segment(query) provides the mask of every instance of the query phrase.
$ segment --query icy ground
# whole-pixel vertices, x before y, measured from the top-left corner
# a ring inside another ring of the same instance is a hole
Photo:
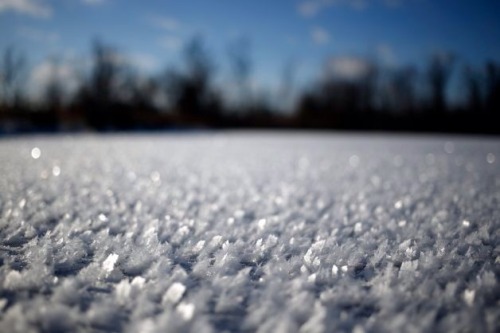
[[[212,134],[5,138],[0,143],[0,332],[222,332],[500,332],[500,140],[446,137],[367,136],[293,133],[267,134]]]

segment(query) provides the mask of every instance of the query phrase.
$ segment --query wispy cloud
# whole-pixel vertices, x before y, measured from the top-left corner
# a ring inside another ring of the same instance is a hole
[[[174,31],[178,29],[180,25],[180,24],[177,19],[171,17],[161,16],[156,15],[148,18],[149,23],[153,26],[160,29],[168,31]]]
[[[179,31],[181,24],[176,18],[168,16],[158,15],[151,15],[146,18],[147,23],[152,27],[157,29],[164,35],[157,40],[157,44],[163,48],[170,51],[175,51],[179,49],[182,45],[182,39],[178,35],[183,33]]]
[[[179,37],[170,35],[159,39],[158,44],[162,47],[166,49],[171,51],[175,51],[179,49],[182,45],[182,41]]]
[[[45,43],[52,44],[57,43],[60,37],[58,33],[46,31],[29,27],[21,27],[18,31],[18,35],[23,38],[29,39],[31,41],[41,43]]]
[[[297,7],[297,10],[300,15],[304,17],[309,18],[313,17],[321,12],[326,9],[336,6],[343,6],[351,8],[355,10],[362,10],[368,7],[370,3],[378,2],[385,6],[390,7],[395,7],[401,4],[404,0],[340,0],[306,0],[299,3]]]
[[[157,68],[158,64],[158,59],[157,59],[153,56],[147,53],[134,53],[129,56],[129,61],[132,65],[136,66],[139,70],[147,72],[151,71]]]
[[[52,15],[52,8],[48,6],[48,5],[37,0],[0,0],[0,13],[9,11],[16,12],[20,14],[26,15],[39,18],[50,18]]]
[[[343,56],[341,57],[333,57],[328,60],[327,65],[326,72],[334,77],[342,79],[351,80],[355,80],[360,78],[368,74],[372,69],[372,64],[366,60],[358,57]]]
[[[318,45],[320,45],[327,44],[330,40],[330,36],[329,32],[324,29],[320,27],[314,27],[311,31],[311,38],[314,43]]]
[[[324,1],[307,1],[300,3],[297,8],[297,9],[299,13],[300,14],[305,17],[311,17],[315,15],[324,7],[323,2]]]
[[[320,12],[330,7],[335,6],[345,5],[358,10],[363,9],[368,5],[368,0],[306,0],[299,4],[297,9],[300,15],[308,18],[312,17],[316,15]]]

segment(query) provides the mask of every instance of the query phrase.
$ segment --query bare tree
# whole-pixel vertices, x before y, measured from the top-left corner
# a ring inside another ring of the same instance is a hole
[[[0,107],[3,105],[7,107],[14,107],[22,100],[22,88],[26,65],[26,61],[24,56],[18,52],[12,47],[8,47],[4,52],[2,56],[0,67]]]
[[[373,61],[367,61],[367,68],[366,72],[360,79],[359,85],[361,93],[360,109],[364,111],[372,111],[374,108],[374,100],[376,95],[378,72],[378,70]]]
[[[447,106],[446,101],[446,91],[449,79],[453,69],[454,59],[455,57],[450,53],[437,53],[432,56],[429,65],[427,74],[431,97],[431,103],[434,110],[438,112],[442,112],[445,111]]]
[[[481,74],[476,70],[470,66],[466,66],[464,70],[464,76],[465,88],[467,93],[466,102],[467,106],[470,111],[478,111],[482,110],[483,106],[483,94]]]
[[[486,99],[487,107],[489,112],[498,112],[500,108],[500,64],[491,61],[486,64]]]
[[[199,117],[216,116],[220,109],[220,95],[214,90],[213,83],[214,66],[204,46],[203,41],[200,37],[194,37],[186,46],[184,52],[185,72],[181,73],[173,70],[167,71],[164,80],[166,82],[168,96],[175,110],[180,113],[187,115]]]
[[[139,74],[134,72],[133,70],[129,70],[124,83],[122,86],[128,97],[126,101],[130,106],[136,110],[150,110],[154,109],[154,103],[155,97],[159,90],[159,81],[155,78],[149,77],[145,77]]]
[[[417,72],[415,68],[411,66],[406,66],[395,70],[390,77],[389,88],[389,108],[399,112],[407,112],[409,113],[414,111],[416,106],[415,85],[416,76]]]
[[[96,41],[94,45],[93,56],[93,67],[89,84],[89,88],[93,96],[100,104],[105,105],[110,104],[116,96],[116,92],[115,89],[120,71],[120,57],[117,51],[113,48],[98,41]]]
[[[60,62],[58,58],[54,57],[50,59],[50,72],[49,79],[45,88],[44,98],[45,106],[51,110],[56,111],[61,109],[64,101],[64,97],[65,93],[64,89],[64,85],[60,78],[58,71],[59,65]]]
[[[119,101],[120,91],[118,87],[120,81],[124,81],[124,70],[123,57],[113,47],[96,40],[93,45],[92,56],[92,66],[89,74],[82,84],[77,95],[77,102],[83,109],[91,126],[102,128],[106,128],[113,125],[121,119],[114,118],[117,114],[113,114]]]
[[[184,51],[184,56],[187,73],[187,76],[199,84],[204,86],[209,84],[211,79],[214,72],[215,67],[205,47],[204,41],[200,36],[196,36],[190,41],[186,44]]]
[[[251,49],[251,44],[249,39],[245,37],[242,37],[232,42],[228,47],[228,50],[231,72],[237,88],[237,97],[240,107],[251,104],[252,96],[250,82],[252,67],[252,63],[250,55]]]
[[[285,63],[282,72],[280,87],[279,97],[282,103],[287,109],[292,107],[291,103],[291,99],[294,92],[295,78],[297,66],[297,62],[291,59]]]

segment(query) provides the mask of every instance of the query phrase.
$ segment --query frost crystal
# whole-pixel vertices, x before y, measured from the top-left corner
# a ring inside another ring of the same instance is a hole
[[[137,276],[132,280],[131,285],[136,287],[141,288],[143,287],[146,281],[143,277],[139,276]]]
[[[7,304],[7,299],[1,298],[0,301],[0,311],[2,311],[5,307]]]
[[[186,288],[182,283],[176,282],[169,287],[163,298],[163,302],[178,303],[181,299],[186,289]]]
[[[198,253],[204,248],[205,244],[205,240],[201,240],[196,243],[196,244],[193,248],[193,252]]]
[[[475,294],[475,290],[471,290],[467,289],[464,292],[463,297],[468,306],[472,306],[474,302]]]
[[[112,253],[106,258],[102,264],[102,268],[106,271],[109,272],[113,271],[115,265],[120,255]]]
[[[177,307],[177,311],[180,313],[184,320],[188,321],[192,319],[195,309],[195,308],[194,304],[181,302]]]
[[[500,215],[498,208],[500,179],[498,163],[500,140],[496,138],[371,136],[294,133],[204,133],[173,135],[68,136],[63,139],[31,136],[0,140],[0,331],[9,333],[40,332],[244,332],[475,332],[500,332],[498,286]]]

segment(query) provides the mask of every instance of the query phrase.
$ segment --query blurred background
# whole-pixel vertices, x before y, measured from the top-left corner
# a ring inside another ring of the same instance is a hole
[[[267,128],[406,131],[500,134],[500,83],[500,2],[496,0],[280,0],[267,1],[201,0],[130,1],[106,0],[0,0],[0,134],[38,132],[156,130],[219,128]]]

